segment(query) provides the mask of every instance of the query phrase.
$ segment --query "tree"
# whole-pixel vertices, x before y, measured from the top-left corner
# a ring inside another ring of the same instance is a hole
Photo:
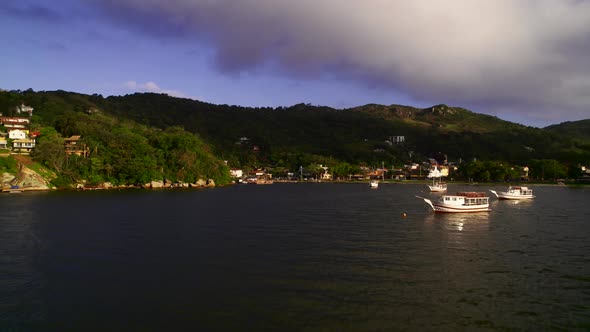
[[[65,152],[63,139],[53,127],[45,127],[41,129],[41,134],[35,147],[31,154],[32,158],[40,162],[44,165],[59,172],[64,171],[67,156]]]
[[[354,168],[349,163],[345,162],[341,162],[333,167],[332,172],[333,172],[333,176],[337,178],[342,178],[349,177],[353,172]]]
[[[535,160],[531,161],[530,171],[529,174],[531,178],[539,180],[554,179],[552,180],[565,178],[567,175],[567,167],[556,160],[550,159],[543,159],[539,160]]]

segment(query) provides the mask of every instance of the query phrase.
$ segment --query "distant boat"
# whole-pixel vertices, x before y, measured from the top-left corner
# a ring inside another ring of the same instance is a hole
[[[508,190],[504,192],[497,192],[493,190],[489,190],[499,199],[514,200],[522,200],[533,199],[534,197],[532,190],[527,187],[519,186],[514,186],[516,187],[509,186]]]
[[[433,184],[428,186],[431,192],[442,192],[447,190],[447,184],[439,181],[437,183],[434,179],[433,181]]]
[[[379,182],[375,180],[371,181],[370,182],[370,187],[375,189],[378,188]]]
[[[427,204],[431,206],[434,212],[453,213],[483,212],[492,211],[489,207],[489,199],[484,192],[460,192],[453,195],[442,195],[439,200],[433,201],[429,199],[417,196],[416,197],[423,199]]]
[[[431,192],[442,192],[447,190],[447,184],[442,182],[440,179],[442,176],[441,172],[438,170],[436,166],[435,166],[434,170],[431,171],[427,177],[433,179],[432,185],[428,185],[429,188]]]

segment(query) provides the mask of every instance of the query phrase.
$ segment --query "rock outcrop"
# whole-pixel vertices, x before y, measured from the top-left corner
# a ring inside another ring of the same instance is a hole
[[[26,190],[47,190],[53,188],[48,181],[36,172],[30,169],[26,165],[21,164],[19,173],[10,183],[11,186],[17,186]]]

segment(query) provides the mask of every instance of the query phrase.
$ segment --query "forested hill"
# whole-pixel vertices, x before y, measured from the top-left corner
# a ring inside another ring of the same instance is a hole
[[[581,136],[572,136],[559,130],[548,130],[523,126],[486,115],[478,114],[462,108],[439,105],[423,109],[399,105],[384,106],[372,104],[350,109],[341,110],[306,104],[275,108],[249,108],[237,106],[207,104],[187,99],[174,98],[159,94],[136,94],[118,97],[109,97],[103,100],[102,107],[116,114],[162,128],[172,125],[182,125],[187,130],[197,133],[216,147],[216,153],[223,158],[242,163],[246,162],[275,164],[280,163],[292,168],[310,161],[324,162],[327,157],[354,163],[363,163],[377,165],[383,163],[400,164],[412,159],[417,161],[446,154],[449,160],[503,160],[523,164],[532,159],[554,159],[571,163],[587,163],[590,159],[589,140]],[[390,144],[386,142],[392,136],[405,136],[404,144]],[[248,144],[236,144],[242,136],[249,138]],[[260,148],[256,154],[251,153],[252,145]]]
[[[523,126],[486,115],[478,114],[462,108],[439,105],[423,109],[399,105],[369,105],[342,110],[305,104],[274,108],[253,108],[225,105],[217,105],[159,94],[146,93],[104,98],[99,95],[85,95],[61,91],[49,92],[36,92],[29,91],[15,94],[11,98],[0,98],[0,109],[5,109],[15,102],[23,102],[35,108],[44,123],[51,124],[66,137],[80,130],[69,119],[70,114],[82,114],[91,108],[120,119],[129,119],[141,124],[163,129],[176,125],[196,134],[212,147],[213,154],[224,160],[229,160],[230,166],[253,167],[270,165],[293,169],[316,162],[326,164],[342,161],[358,164],[377,165],[397,165],[413,161],[422,161],[430,157],[439,158],[445,154],[449,160],[500,160],[523,165],[534,159],[554,159],[566,163],[590,164],[590,139],[581,132],[577,133],[554,126],[544,129]],[[401,144],[390,144],[391,136],[404,136],[405,142]]]
[[[566,122],[556,125],[552,125],[545,128],[547,131],[565,135],[575,139],[590,140],[590,119],[578,121],[570,122]]]
[[[154,181],[168,180],[173,182],[196,183],[200,180],[206,181],[210,179],[219,185],[230,181],[228,168],[223,161],[213,155],[210,147],[197,136],[177,126],[160,129],[140,124],[128,119],[115,116],[107,111],[107,103],[102,97],[95,95],[91,96],[60,91],[52,92],[12,92],[0,91],[0,108],[4,116],[16,116],[15,106],[23,103],[34,108],[33,115],[30,120],[30,133],[37,132],[41,134],[36,138],[36,145],[31,154],[34,159],[56,172],[58,176],[51,182],[58,187],[65,187],[85,181],[91,184],[108,182],[118,185],[141,185]],[[74,135],[82,135],[82,140],[73,148],[82,150],[88,156],[66,155],[64,147],[64,139]],[[1,126],[0,132],[6,133],[8,129]]]

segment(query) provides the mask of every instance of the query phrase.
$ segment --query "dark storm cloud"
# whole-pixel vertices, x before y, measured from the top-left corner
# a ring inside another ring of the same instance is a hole
[[[543,119],[547,118],[590,117],[590,2],[569,0],[557,1],[508,0],[488,1],[457,0],[453,1],[412,1],[377,0],[355,1],[327,0],[176,0],[166,1],[144,0],[96,1],[88,0],[106,16],[136,31],[160,38],[172,38],[211,47],[216,65],[223,72],[255,71],[262,67],[295,77],[313,78],[324,75],[360,81],[387,89],[400,91],[418,100],[450,103],[463,106],[495,107],[495,112],[522,112]]]

